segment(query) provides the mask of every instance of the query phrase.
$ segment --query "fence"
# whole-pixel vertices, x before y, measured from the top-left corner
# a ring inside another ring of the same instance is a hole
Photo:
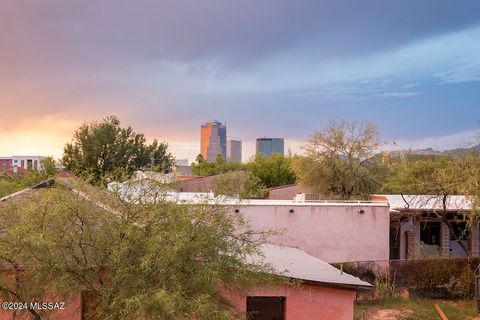
[[[475,275],[479,274],[480,258],[437,258],[433,259],[392,260],[388,261],[363,261],[335,264],[335,266],[346,272],[378,286],[387,284],[398,291],[407,289],[410,295],[426,297],[449,298],[469,298],[473,297],[475,292],[474,283]]]

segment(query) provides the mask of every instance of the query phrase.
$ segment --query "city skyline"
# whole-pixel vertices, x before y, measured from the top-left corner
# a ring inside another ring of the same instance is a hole
[[[226,161],[229,162],[242,162],[242,140],[228,139],[227,142],[227,154]]]
[[[217,120],[211,120],[201,125],[201,129],[200,140],[201,143],[200,148],[200,152],[202,155],[204,160],[208,162],[214,162],[219,154],[223,159],[227,159],[227,132],[226,125],[221,123]]]
[[[285,151],[284,146],[284,139],[282,138],[270,138],[265,137],[261,138],[257,138],[256,141],[256,156],[263,155],[267,157],[275,153],[279,154],[284,155]]]
[[[0,6],[0,156],[34,154],[61,156],[63,145],[70,140],[75,129],[85,121],[99,121],[107,115],[117,115],[125,126],[130,125],[149,139],[165,140],[176,157],[194,159],[199,152],[198,125],[207,119],[217,118],[227,122],[230,138],[241,137],[245,160],[255,153],[255,139],[264,136],[285,137],[285,151],[299,152],[302,144],[314,131],[323,127],[331,120],[341,120],[377,123],[382,141],[391,149],[426,148],[444,149],[463,146],[476,140],[479,131],[480,65],[480,3],[476,2],[425,1],[390,2],[371,0],[361,3],[349,1],[248,1],[237,3],[209,0],[199,3],[185,1],[171,2],[141,0],[135,3],[109,0],[89,6],[80,1],[23,1],[5,0]]]

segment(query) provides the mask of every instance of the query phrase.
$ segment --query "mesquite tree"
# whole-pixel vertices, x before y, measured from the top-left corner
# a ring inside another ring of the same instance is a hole
[[[126,201],[103,190],[82,184],[76,184],[74,189],[69,185],[29,191],[2,204],[0,222],[3,232],[0,236],[0,259],[4,266],[22,266],[21,276],[0,283],[0,291],[10,299],[16,301],[38,299],[46,292],[56,293],[63,298],[82,291],[87,292],[84,309],[89,319],[237,319],[246,317],[225,296],[229,294],[239,294],[249,288],[278,283],[269,266],[256,262],[247,262],[246,256],[260,253],[260,246],[270,233],[253,231],[240,216],[226,210],[226,206],[206,203],[186,204],[166,201],[154,185],[151,194],[159,198],[143,197],[137,201],[131,197]],[[17,269],[12,269],[15,276]]]
[[[297,180],[302,186],[311,191],[319,193],[325,197],[342,199],[365,198],[381,186],[381,182],[379,178],[381,159],[376,153],[381,144],[377,134],[376,126],[372,124],[364,124],[360,125],[354,122],[331,122],[327,127],[313,134],[304,147],[306,155],[295,159],[293,165]]]

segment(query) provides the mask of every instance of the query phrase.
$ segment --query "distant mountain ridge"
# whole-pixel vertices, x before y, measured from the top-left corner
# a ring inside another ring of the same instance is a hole
[[[421,149],[405,150],[393,151],[387,152],[390,154],[398,154],[400,155],[409,154],[421,156],[431,156],[444,155],[457,156],[462,155],[468,152],[480,152],[480,144],[469,147],[459,148],[450,149],[442,151],[435,150],[431,147]]]
[[[452,155],[456,155],[463,154],[466,152],[480,152],[480,144],[478,144],[471,147],[465,148],[458,148],[445,151],[447,154]]]

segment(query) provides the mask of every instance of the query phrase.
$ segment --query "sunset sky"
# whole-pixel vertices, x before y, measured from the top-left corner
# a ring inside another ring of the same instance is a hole
[[[75,128],[85,121],[99,120],[107,115],[117,115],[124,125],[129,125],[149,138],[167,141],[175,156],[193,161],[199,151],[200,125],[211,118],[226,121],[228,136],[244,141],[244,161],[254,152],[254,140],[258,137],[285,137],[288,148],[295,152],[309,135],[332,120],[370,121],[376,123],[387,148],[446,148],[469,145],[478,137],[480,114],[480,1],[425,0],[421,1],[349,0],[293,0],[191,1],[128,0],[71,1],[59,0],[0,0],[0,156],[31,154],[61,156],[64,143],[70,139]]]

